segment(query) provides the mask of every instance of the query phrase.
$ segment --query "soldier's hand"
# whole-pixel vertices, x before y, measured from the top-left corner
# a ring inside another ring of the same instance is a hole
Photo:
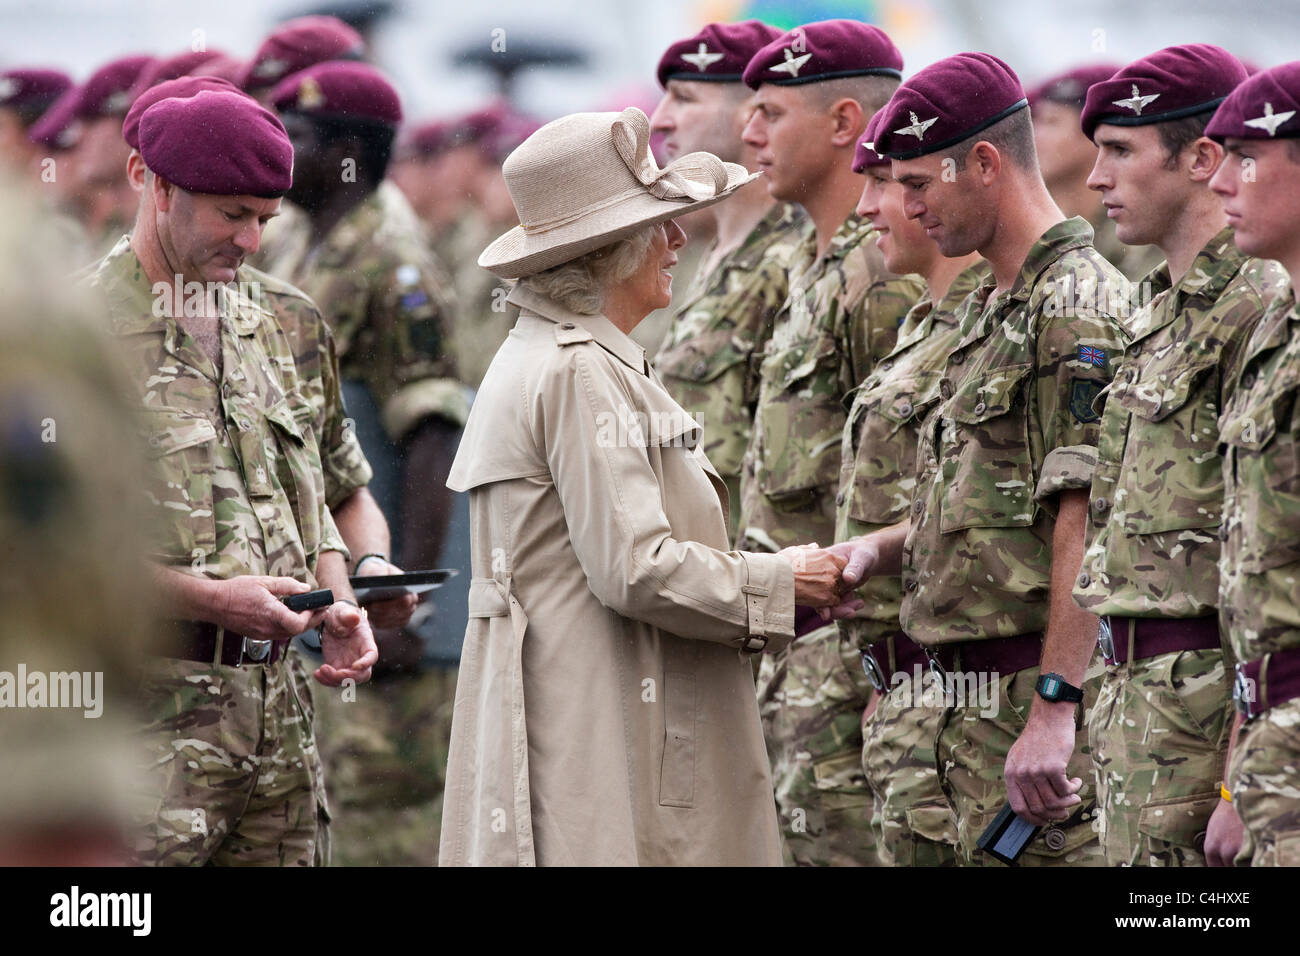
[[[1066,769],[1075,747],[1075,724],[1073,704],[1047,704],[1043,707],[1032,709],[1024,730],[1010,749],[1005,765],[1005,778],[1009,801],[1014,812],[1030,823],[1040,825],[1064,821],[1082,800],[1079,794],[1083,781],[1079,778],[1067,778]]]
[[[814,544],[788,547],[777,553],[791,563],[794,570],[795,603],[802,606],[818,608],[835,607],[841,605],[840,575],[845,562],[843,558]]]
[[[313,616],[312,611],[292,612],[280,600],[281,596],[311,591],[310,586],[293,578],[245,575],[218,582],[216,605],[213,610],[213,622],[232,632],[257,640],[285,641],[310,628]]]
[[[372,628],[385,629],[402,628],[408,623],[419,602],[419,596],[414,594],[404,594],[398,597],[382,601],[369,602],[364,605]],[[373,576],[402,574],[400,568],[388,562],[373,558],[363,562],[357,576]]]
[[[1206,861],[1209,866],[1233,866],[1235,858],[1241,848],[1244,835],[1244,826],[1233,805],[1225,800],[1220,800],[1213,812],[1209,821],[1204,846]]]
[[[844,559],[845,566],[842,572],[842,579],[845,587],[849,589],[856,587],[872,575],[879,560],[879,550],[877,544],[869,537],[859,537],[831,546],[828,550]]]
[[[336,602],[326,610],[321,630],[321,644],[325,663],[315,671],[314,676],[319,682],[328,686],[339,686],[347,678],[361,684],[370,679],[371,669],[378,659],[378,653],[373,634],[363,611],[346,602]]]

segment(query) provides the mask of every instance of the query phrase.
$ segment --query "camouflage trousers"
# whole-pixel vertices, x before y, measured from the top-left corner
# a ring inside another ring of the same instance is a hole
[[[456,677],[456,669],[432,668],[413,674],[395,674],[348,689],[320,688],[317,694],[316,720],[330,801],[333,809],[332,841],[335,866],[429,866],[437,863],[444,787]]]
[[[1227,784],[1232,793],[1234,805],[1246,829],[1243,847],[1236,860],[1239,865],[1248,859],[1252,866],[1300,866],[1300,698],[1269,709],[1243,727],[1234,748]]]
[[[897,672],[892,677],[889,688],[863,725],[862,767],[875,797],[875,807],[881,828],[877,835],[881,862],[886,865],[903,866],[956,866],[956,818],[940,785],[935,748],[944,712],[943,706],[926,706],[920,673]]]
[[[777,654],[763,656],[758,682],[759,707],[773,770],[773,779],[787,862],[797,865],[878,865],[872,822],[874,800],[861,769],[861,715],[868,702],[869,689],[855,652],[852,673],[841,651],[837,628],[833,624],[808,633]]]
[[[135,846],[136,860],[145,865],[325,865],[329,859],[328,812],[312,725],[308,678],[292,654],[273,665],[233,667],[154,657],[144,663],[142,703],[146,724],[142,736],[146,759]]]
[[[1203,846],[1209,818],[1218,803],[1231,722],[1232,671],[1225,668],[1223,652],[1217,648],[1165,654],[1108,668],[1089,719],[1088,735],[1097,777],[1097,797],[1101,841],[1108,865],[1169,866],[1205,866]]]
[[[941,784],[957,816],[959,862],[963,865],[994,866],[1004,865],[976,848],[978,839],[1008,800],[1003,768],[1010,749],[1024,729],[1038,675],[1037,666],[999,677],[995,688],[986,683],[979,686],[988,706],[967,699],[964,706],[950,706],[945,709],[937,745]],[[1081,725],[1076,736],[1075,751],[1067,766],[1067,776],[1082,778],[1081,803],[1065,822],[1044,827],[1018,860],[1018,866],[1104,866],[1104,855],[1097,837],[1094,773],[1085,730]],[[1100,670],[1094,667],[1083,687],[1085,715],[1095,701],[1100,681]]]

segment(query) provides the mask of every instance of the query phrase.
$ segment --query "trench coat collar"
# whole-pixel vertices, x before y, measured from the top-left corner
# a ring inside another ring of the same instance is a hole
[[[562,325],[570,323],[589,333],[596,342],[625,364],[642,375],[648,375],[649,371],[644,350],[602,315],[585,315],[573,312],[553,300],[517,284],[507,296],[507,301],[541,317]]]

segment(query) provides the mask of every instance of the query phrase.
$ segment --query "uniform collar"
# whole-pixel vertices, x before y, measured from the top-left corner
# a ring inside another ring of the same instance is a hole
[[[870,221],[854,213],[847,218],[835,232],[822,259],[829,260],[842,258],[872,235],[875,231]],[[816,241],[815,230],[811,235],[814,245]]]
[[[157,297],[142,265],[130,245],[130,236],[123,236],[90,273],[90,281],[99,288],[109,304],[113,331],[120,336],[164,331],[175,321],[154,310]],[[260,287],[247,268],[241,266],[236,275],[235,284],[228,286],[222,302],[233,329],[240,336],[251,335],[260,323],[274,316],[259,299],[250,298],[249,293],[259,294]],[[186,298],[182,289],[182,304]]]
[[[521,285],[515,285],[505,300],[556,324],[571,323],[588,332],[596,342],[633,370],[644,375],[649,374],[644,350],[602,315],[584,315],[571,311],[560,304]]]
[[[1149,304],[1135,315],[1130,334],[1134,343],[1168,325],[1191,298],[1199,299],[1207,306],[1213,305],[1222,295],[1230,282],[1238,274],[1249,257],[1235,246],[1232,227],[1224,227],[1200,250],[1188,271],[1175,286],[1172,282],[1167,260],[1142,279],[1141,288],[1149,288]]]

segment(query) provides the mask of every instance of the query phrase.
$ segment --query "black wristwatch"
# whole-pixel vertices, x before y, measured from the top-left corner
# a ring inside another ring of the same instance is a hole
[[[1067,683],[1061,675],[1051,672],[1040,675],[1035,686],[1037,693],[1045,700],[1051,702],[1066,702],[1077,703],[1083,700],[1083,691],[1079,688]]]

